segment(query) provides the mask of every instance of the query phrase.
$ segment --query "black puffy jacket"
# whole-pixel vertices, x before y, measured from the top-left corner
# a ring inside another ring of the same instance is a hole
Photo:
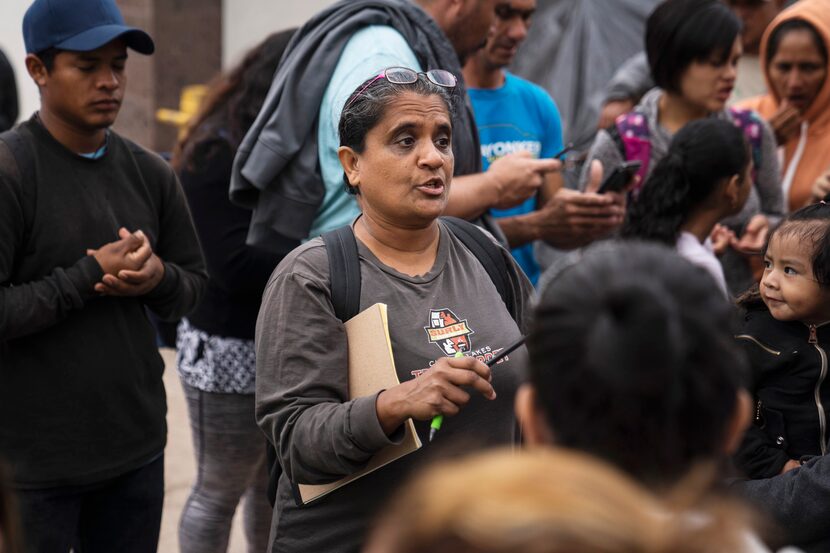
[[[830,404],[830,386],[827,382],[828,362],[827,353],[830,349],[830,325],[809,325],[799,322],[784,322],[775,320],[766,308],[749,310],[745,316],[743,327],[736,339],[748,355],[752,371],[751,387],[755,403],[753,421],[736,456],[736,464],[751,478],[767,478],[779,474],[788,459],[802,460],[806,457],[822,455],[827,451],[828,426],[828,408]]]

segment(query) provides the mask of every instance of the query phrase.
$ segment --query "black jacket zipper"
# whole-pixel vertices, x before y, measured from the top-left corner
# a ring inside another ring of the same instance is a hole
[[[820,374],[814,389],[814,397],[819,419],[820,431],[820,448],[822,455],[826,454],[827,450],[826,428],[827,424],[825,411],[821,400],[820,391],[822,385],[827,375],[828,367],[828,362],[827,355],[823,348],[818,345],[817,334],[817,325],[812,324],[808,325],[809,331],[809,337],[808,342],[813,345],[820,355],[821,361],[821,367]]]

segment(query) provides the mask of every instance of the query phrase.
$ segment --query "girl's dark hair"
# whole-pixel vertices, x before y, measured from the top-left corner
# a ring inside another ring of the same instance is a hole
[[[659,161],[641,191],[637,201],[630,206],[621,232],[622,236],[658,241],[671,246],[675,245],[681,226],[695,208],[704,203],[723,180],[737,175],[742,179],[750,161],[750,149],[743,131],[730,122],[713,118],[706,118],[686,124],[674,137],[664,158]]]
[[[823,201],[822,202],[804,207],[786,217],[782,222],[770,235],[769,239],[775,236],[785,236],[796,237],[799,243],[812,245],[813,249],[812,261],[814,278],[822,288],[830,288],[830,205]]]
[[[772,59],[776,54],[782,40],[789,32],[802,30],[808,32],[821,56],[825,65],[828,63],[828,53],[827,46],[816,28],[810,23],[802,19],[790,19],[775,27],[770,36],[767,44],[766,57],[765,61],[768,66]]]
[[[813,267],[813,277],[823,289],[830,289],[830,203],[822,202],[806,206],[786,216],[770,233],[763,251],[765,255],[771,241],[775,236],[786,237],[795,237],[799,243],[808,244],[813,247],[812,263]],[[763,304],[758,283],[754,285],[736,299],[736,304],[745,309],[763,308]]]
[[[185,167],[193,168],[202,164],[214,151],[215,139],[226,140],[235,150],[255,120],[263,104],[282,56],[296,29],[289,29],[269,36],[257,46],[248,52],[242,61],[235,68],[214,78],[197,114],[189,123],[186,131],[173,150],[172,165],[178,171]]]
[[[607,460],[652,487],[667,487],[678,482],[696,463],[717,460],[744,376],[744,359],[736,349],[730,327],[731,308],[706,273],[666,247],[657,244],[627,241],[596,244],[575,257],[544,287],[528,342],[530,357],[530,379],[558,445],[583,451]]]
[[[409,92],[424,96],[438,95],[444,102],[451,120],[454,118],[456,95],[454,89],[449,89],[434,84],[424,75],[419,75],[416,82],[409,84],[394,84],[383,78],[372,77],[361,83],[349,97],[341,114],[338,127],[340,142],[340,146],[345,146],[361,154],[365,148],[365,138],[369,131],[373,129],[384,116],[388,105],[396,98],[404,93]],[[344,172],[344,182],[347,192],[356,194],[357,190],[350,183]]]
[[[726,4],[718,0],[667,0],[658,6],[647,19],[645,44],[649,64],[654,81],[660,88],[679,95],[681,77],[689,65],[694,61],[724,63],[728,60],[732,47],[741,30],[741,21]]]

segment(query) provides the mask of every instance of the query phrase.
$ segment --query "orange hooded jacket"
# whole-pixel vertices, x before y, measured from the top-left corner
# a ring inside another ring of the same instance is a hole
[[[814,101],[802,116],[807,128],[782,145],[784,149],[783,170],[783,185],[787,194],[789,211],[793,211],[810,202],[812,185],[821,175],[830,170],[830,61],[828,61],[828,74]],[[768,64],[766,64],[768,43],[773,30],[784,22],[793,19],[802,19],[813,25],[823,39],[827,50],[830,51],[830,0],[801,0],[779,14],[770,24],[763,35],[760,54],[768,90],[768,95],[751,98],[739,104],[740,107],[753,109],[759,112],[767,121],[778,111],[780,99],[775,93],[770,81]],[[795,160],[796,166],[790,167]]]

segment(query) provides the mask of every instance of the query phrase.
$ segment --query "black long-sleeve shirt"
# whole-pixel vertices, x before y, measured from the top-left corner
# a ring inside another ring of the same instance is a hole
[[[31,172],[21,171],[5,144],[0,143],[0,455],[11,461],[15,486],[23,488],[38,488],[100,481],[144,465],[162,452],[166,441],[166,401],[162,380],[163,362],[156,347],[154,331],[145,314],[145,305],[166,320],[182,316],[196,305],[208,280],[201,252],[182,191],[172,170],[158,157],[110,131],[106,155],[96,160],[86,159],[66,149],[33,117],[18,128],[31,151]],[[93,289],[104,273],[96,260],[85,252],[118,239],[117,230],[123,226],[132,231],[141,229],[164,264],[164,277],[152,291],[141,297],[102,297]]]
[[[218,137],[204,141],[196,146],[203,155],[198,155],[198,163],[191,167],[185,166],[180,172],[180,177],[204,251],[210,280],[204,297],[198,307],[187,317],[194,326],[212,335],[253,340],[256,320],[265,286],[271,274],[284,256],[245,244],[252,215],[250,210],[238,207],[230,202],[228,190],[235,151],[225,139]]]

